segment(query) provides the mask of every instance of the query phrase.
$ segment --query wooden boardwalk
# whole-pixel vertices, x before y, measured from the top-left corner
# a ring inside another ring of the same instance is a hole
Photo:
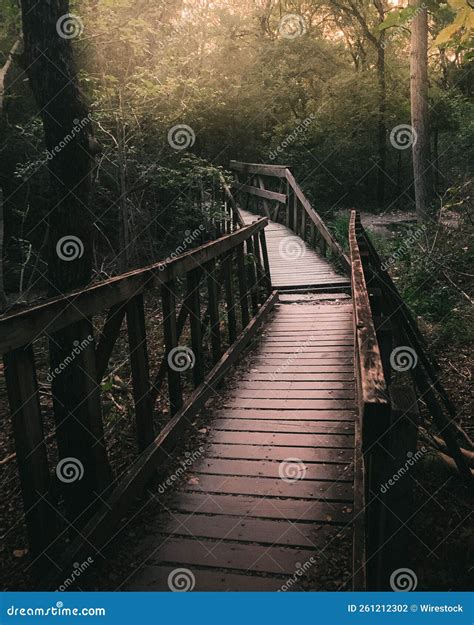
[[[208,443],[204,453],[192,466],[167,504],[168,509],[156,518],[155,531],[145,539],[134,561],[142,563],[125,587],[130,590],[168,590],[173,584],[172,577],[182,575],[195,590],[277,590],[289,584],[293,591],[299,587],[299,569],[308,569],[308,576],[318,577],[312,568],[325,568],[332,545],[341,539],[341,529],[346,527],[346,555],[333,576],[340,581],[351,568],[351,522],[353,507],[354,420],[355,415],[352,306],[350,298],[336,295],[319,299],[306,295],[284,295],[264,327],[261,337],[245,359],[245,371],[239,371],[217,401],[218,407],[208,425]],[[297,287],[311,282],[320,284],[348,283],[309,248],[301,258],[291,261],[280,261],[280,241],[285,237],[299,239],[284,226],[269,224],[269,252],[272,280],[274,286]],[[244,212],[245,221],[251,222],[253,215]]]
[[[316,286],[321,287],[336,286],[345,287],[350,285],[349,277],[338,274],[329,262],[323,258],[289,228],[279,223],[270,222],[265,231],[266,235],[269,260],[273,287],[278,289]],[[241,214],[245,224],[249,224],[259,218],[252,213],[241,209]]]

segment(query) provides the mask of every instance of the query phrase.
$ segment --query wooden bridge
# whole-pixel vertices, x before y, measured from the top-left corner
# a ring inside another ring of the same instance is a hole
[[[47,570],[50,587],[69,575],[73,562],[104,558],[128,508],[148,487],[157,499],[173,449],[193,431],[196,417],[206,420],[207,441],[193,456],[193,463],[170,478],[166,501],[137,545],[135,573],[121,582],[121,589],[171,590],[176,573],[194,590],[386,589],[391,571],[406,565],[407,523],[411,515],[409,480],[403,477],[389,490],[381,488],[416,449],[418,418],[416,391],[422,396],[461,473],[469,480],[470,473],[455,441],[453,407],[439,381],[414,322],[353,210],[348,235],[347,257],[286,167],[232,162],[236,177],[232,190],[222,181],[222,215],[213,220],[215,239],[177,257],[0,317],[0,336],[32,562],[41,576]],[[110,359],[126,319],[136,420],[137,458],[125,472],[112,475],[103,427],[101,402]],[[57,456],[53,463],[46,447],[34,352],[46,335],[51,340],[67,336],[82,347],[57,376],[67,376],[72,396],[66,411],[55,405]],[[148,339],[144,297],[160,289],[164,347],[157,372],[150,373],[150,354],[158,348]],[[170,418],[157,433],[157,398],[163,395],[166,376]],[[393,365],[400,348],[417,360],[410,370]],[[188,390],[187,369],[195,390]],[[73,539],[65,551],[65,536]],[[60,475],[69,462],[69,474]]]

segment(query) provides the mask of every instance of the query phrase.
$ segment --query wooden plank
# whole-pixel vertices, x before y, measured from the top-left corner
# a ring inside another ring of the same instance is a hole
[[[279,400],[259,399],[249,399],[231,398],[224,401],[226,407],[235,408],[252,408],[275,409],[283,410],[287,409],[304,410],[312,410],[316,409],[323,410],[333,409],[346,410],[354,408],[354,400],[321,400],[317,399],[299,400],[287,400],[283,399]]]
[[[338,449],[332,448],[291,447],[285,446],[255,445],[243,445],[217,443],[211,445],[207,450],[208,457],[236,459],[243,459],[274,460],[283,461],[289,458],[297,458],[305,463],[309,462],[346,463],[351,462],[353,457],[353,450],[348,448],[342,448]]]
[[[286,166],[245,163],[233,160],[231,160],[229,166],[230,169],[239,173],[256,174],[273,176],[282,178],[286,178]]]
[[[266,478],[205,475],[201,474],[199,478],[199,483],[190,483],[185,486],[186,491],[240,495],[256,495],[268,498],[273,497],[295,499],[313,499],[327,501],[352,501],[352,483],[317,480],[301,480],[289,482],[285,481],[280,478],[276,479]]]
[[[18,469],[21,487],[24,512],[26,521],[29,548],[34,559],[39,557],[50,544],[55,532],[55,521],[52,508],[47,501],[50,479],[47,454],[44,436],[33,350],[30,345],[10,352],[4,356],[4,370],[10,408]],[[38,561],[39,569],[46,564]]]
[[[313,434],[288,434],[265,432],[264,433],[256,432],[247,433],[227,431],[213,431],[210,437],[211,441],[216,444],[238,444],[290,446],[291,447],[314,447],[337,448],[353,449],[354,444],[353,435],[349,434],[329,434],[325,435]]]
[[[222,459],[217,459],[207,458],[192,466],[192,471],[193,475],[200,474],[210,474],[224,476],[229,476],[263,477],[277,479],[281,478],[281,471],[282,463],[277,462],[254,460]],[[302,479],[311,480],[347,481],[352,482],[353,477],[351,464],[335,464],[313,463],[304,466],[304,471]]]
[[[193,589],[196,592],[203,592],[218,591],[225,592],[229,591],[252,592],[275,592],[282,588],[285,580],[282,576],[278,577],[274,575],[270,576],[255,575],[248,572],[240,573],[225,572],[206,567],[195,569],[195,585]],[[141,567],[125,585],[120,587],[119,590],[136,591],[169,591],[176,571],[176,566],[161,566],[151,565]],[[290,590],[297,589],[299,584],[295,584]]]
[[[226,569],[293,575],[297,567],[297,563],[308,561],[315,551],[304,549],[292,549],[285,547],[274,547],[218,542],[210,540],[200,541],[184,538],[174,539],[168,538],[150,559],[151,562],[172,563],[194,566],[205,566]]]
[[[267,388],[259,390],[251,389],[242,389],[238,388],[232,395],[241,399],[284,399],[291,400],[330,399],[349,399],[354,400],[354,389],[338,390],[330,389],[318,390],[308,389],[300,390],[296,389],[292,390],[285,389],[280,390]]]
[[[202,493],[180,493],[175,494],[170,504],[171,509],[181,512],[192,514],[197,513],[219,515],[224,509],[227,515],[240,517],[278,519],[296,522],[300,521],[323,522],[330,524],[348,523],[351,519],[352,513],[351,506],[341,502],[320,502],[312,500],[301,501],[285,499],[268,499],[257,497],[221,495],[215,493],[212,497]]]
[[[248,380],[241,379],[238,386],[239,390],[263,390],[268,389],[271,393],[275,390],[354,390],[354,383],[347,381],[333,381],[329,380],[325,381],[301,381],[289,381],[291,380],[282,381],[270,380],[265,382],[256,380],[246,381]]]
[[[313,379],[315,384],[333,383],[354,383],[354,375],[352,371],[346,372],[333,373],[329,372],[321,372],[317,373],[313,372],[301,373],[288,372],[286,368],[276,373],[272,372],[271,373],[254,370],[251,376],[245,373],[243,379],[249,382],[254,382],[265,381],[277,383],[282,382],[291,382],[295,384],[313,384]]]
[[[52,333],[69,325],[76,321],[88,318],[100,311],[130,299],[153,286],[158,286],[184,275],[191,270],[204,265],[213,258],[217,258],[255,234],[267,225],[267,219],[263,218],[254,223],[221,238],[184,253],[173,259],[156,263],[147,267],[132,271],[69,294],[46,300],[38,305],[0,316],[0,354],[34,341],[45,332]]]
[[[167,535],[190,537],[199,539],[206,538],[244,543],[256,543],[266,545],[271,545],[321,549],[329,543],[340,529],[330,525],[321,525],[302,523],[290,523],[273,520],[259,519],[243,517],[237,522],[235,517],[222,515],[212,516],[197,514],[191,516],[178,513],[160,515],[157,520],[157,524],[161,533]],[[153,539],[146,542],[152,550],[155,544]]]
[[[350,410],[335,410],[331,409],[323,410],[307,410],[303,411],[299,410],[257,409],[237,409],[225,408],[218,413],[221,418],[240,419],[284,419],[285,421],[293,419],[303,421],[335,421],[353,421],[355,418],[355,406]]]
[[[126,309],[131,368],[135,411],[138,447],[141,452],[154,440],[153,409],[150,393],[149,370],[143,296],[140,294],[128,302]]]
[[[237,182],[234,182],[232,186],[236,189],[242,192],[247,193],[251,195],[278,202],[284,204],[286,203],[286,195],[282,193],[279,193],[260,188],[253,186],[251,186]]]
[[[353,434],[353,423],[346,421],[331,421],[327,422],[322,420],[307,421],[303,423],[298,423],[293,420],[285,420],[285,416],[283,412],[280,419],[242,419],[225,418],[217,419],[212,424],[212,430],[240,431],[249,432],[257,431],[262,432],[285,433],[297,433],[301,434],[305,433],[322,434]]]

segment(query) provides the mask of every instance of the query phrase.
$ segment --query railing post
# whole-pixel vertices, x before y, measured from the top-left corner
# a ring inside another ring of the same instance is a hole
[[[195,362],[193,369],[193,380],[196,387],[204,380],[204,367],[202,349],[202,333],[201,308],[199,288],[202,270],[198,268],[191,271],[187,274],[187,306],[189,311],[191,334],[192,349],[194,354]]]
[[[221,358],[222,352],[220,332],[219,301],[218,303],[218,284],[216,280],[216,262],[214,258],[206,264],[207,277],[208,302],[210,324],[211,342],[213,363],[215,364]]]
[[[128,302],[126,311],[129,342],[131,367],[136,420],[138,447],[142,452],[154,439],[153,414],[153,407],[151,403],[149,375],[149,371],[143,295],[140,294]]]
[[[268,252],[266,242],[266,237],[264,229],[259,233],[260,239],[261,248],[262,250],[263,262],[265,273],[268,291],[270,293],[272,288],[270,267],[269,262]]]
[[[181,407],[183,402],[182,389],[180,374],[176,368],[172,366],[173,358],[173,351],[177,346],[176,306],[175,281],[172,280],[162,285],[161,289],[162,301],[163,317],[165,348],[167,359],[168,384],[169,390],[170,410],[171,414],[175,414]]]
[[[235,307],[235,302],[232,267],[233,254],[232,251],[227,252],[224,258],[223,263],[224,278],[226,297],[226,305],[228,325],[229,346],[236,340],[237,336],[236,314]]]
[[[237,266],[239,286],[239,295],[242,320],[242,326],[246,327],[250,321],[248,301],[247,274],[247,270],[245,262],[244,245],[242,242],[237,249]]]
[[[12,420],[18,470],[20,479],[30,550],[33,557],[37,558],[46,550],[54,536],[55,528],[55,520],[52,507],[47,502],[50,480],[46,447],[43,432],[43,428],[33,350],[32,345],[25,346],[4,354],[5,376]],[[37,561],[35,568],[41,571],[44,566],[51,566],[43,558]]]

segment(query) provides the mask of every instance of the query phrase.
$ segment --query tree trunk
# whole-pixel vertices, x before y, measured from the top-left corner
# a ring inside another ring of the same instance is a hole
[[[50,177],[48,272],[49,294],[53,296],[84,286],[90,281],[92,262],[92,233],[93,215],[89,205],[94,159],[97,144],[94,140],[88,110],[79,88],[73,58],[71,39],[71,28],[79,32],[81,24],[69,16],[69,0],[21,0],[24,41],[23,63],[43,122]],[[72,460],[83,469],[81,478],[74,481],[61,480],[70,527],[75,529],[82,526],[93,512],[97,496],[103,494],[109,482],[109,471],[103,438],[99,391],[94,375],[94,342],[88,338],[92,331],[90,320],[84,319],[50,336],[50,352],[53,402],[60,460]],[[69,29],[65,20],[70,20]]]
[[[412,149],[415,197],[417,218],[421,223],[429,220],[429,210],[433,195],[432,171],[430,161],[430,142],[428,118],[428,31],[427,10],[421,7],[419,0],[410,0],[410,6],[416,7],[417,11],[411,23],[410,83],[411,101],[411,119],[414,136]]]
[[[382,30],[376,45],[377,57],[377,70],[379,94],[378,115],[378,156],[379,164],[377,186],[377,201],[379,209],[383,209],[385,201],[386,167],[386,88],[385,65],[385,30]],[[374,0],[374,4],[378,13],[379,24],[383,22],[385,17],[385,12],[382,0]]]

